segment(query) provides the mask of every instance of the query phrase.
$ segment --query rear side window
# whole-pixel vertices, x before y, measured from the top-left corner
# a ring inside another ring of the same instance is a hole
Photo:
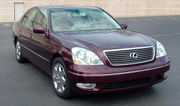
[[[25,15],[22,21],[22,25],[28,28],[32,28],[34,19],[37,13],[37,9],[35,8],[30,10],[25,14]]]

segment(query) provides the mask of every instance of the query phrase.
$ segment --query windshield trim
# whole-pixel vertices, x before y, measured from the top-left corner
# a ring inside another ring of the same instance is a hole
[[[110,29],[100,29],[86,30],[81,30],[67,31],[53,31],[53,32],[58,33],[62,33],[71,32],[69,33],[74,32],[89,32],[94,31],[92,32],[97,31],[111,31],[116,30],[114,31],[118,30],[122,30],[122,28],[114,28]]]

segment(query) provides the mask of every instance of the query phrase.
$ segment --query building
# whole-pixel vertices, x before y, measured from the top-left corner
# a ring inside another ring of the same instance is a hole
[[[98,6],[104,9],[109,12],[109,13],[115,17],[132,17],[151,16],[171,15],[179,15],[180,13],[180,0],[0,0],[0,22],[12,22],[18,20],[22,15],[22,14],[30,8],[34,6],[41,5],[85,5]]]

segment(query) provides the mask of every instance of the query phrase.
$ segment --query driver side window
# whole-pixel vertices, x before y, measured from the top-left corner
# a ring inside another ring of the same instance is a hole
[[[41,12],[43,11],[38,10],[38,12],[36,18],[35,18],[33,26],[38,26],[43,27],[46,31],[47,27],[47,19],[45,13]]]
[[[28,28],[32,29],[34,19],[37,13],[37,9],[36,8],[32,8],[34,9],[29,10],[25,15],[22,21],[22,25]]]

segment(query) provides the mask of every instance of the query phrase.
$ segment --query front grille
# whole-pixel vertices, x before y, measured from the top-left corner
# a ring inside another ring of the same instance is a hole
[[[139,47],[133,48],[121,49],[109,50],[105,50],[104,52],[111,65],[116,66],[128,65],[135,64],[143,63],[151,61],[154,59],[154,47],[150,46],[146,47]]]
[[[149,83],[157,81],[159,81],[164,78],[163,77],[162,75],[157,75],[159,76],[155,76],[141,79],[135,80],[130,81],[122,82],[109,83],[104,86],[103,89],[108,89],[106,90],[111,89],[115,89],[122,88],[131,87],[135,86]]]

